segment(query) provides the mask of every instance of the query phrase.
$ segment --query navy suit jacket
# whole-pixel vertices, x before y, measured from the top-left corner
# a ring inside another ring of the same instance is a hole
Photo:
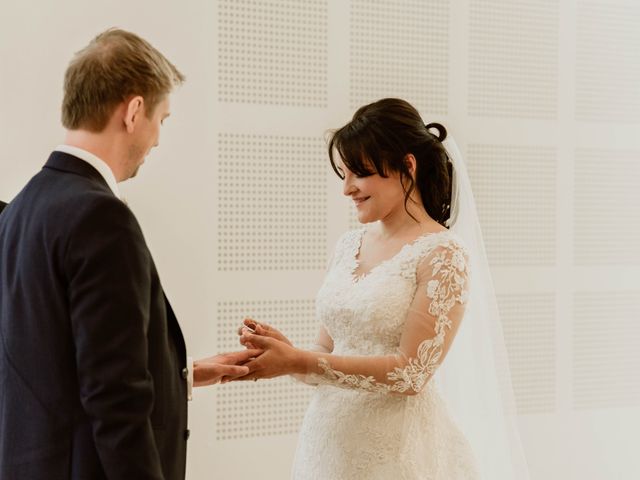
[[[183,480],[185,473],[187,426],[186,355],[185,346],[178,322],[165,296],[138,222],[127,206],[114,196],[101,175],[91,165],[67,153],[53,152],[44,167],[9,204],[0,217],[0,480],[99,480],[103,479],[142,480]]]

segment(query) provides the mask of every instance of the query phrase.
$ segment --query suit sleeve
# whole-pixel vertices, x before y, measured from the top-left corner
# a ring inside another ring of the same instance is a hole
[[[69,287],[69,306],[74,339],[78,379],[82,406],[92,421],[95,444],[108,479],[164,479],[150,421],[153,404],[153,381],[148,368],[148,353],[147,333],[149,324],[151,268],[149,253],[137,221],[127,207],[115,197],[102,197],[83,207],[69,243],[65,258]]]

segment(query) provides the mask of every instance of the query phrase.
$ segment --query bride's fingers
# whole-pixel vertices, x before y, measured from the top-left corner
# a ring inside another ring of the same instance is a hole
[[[255,333],[263,336],[267,336],[275,339],[279,339],[279,340],[283,338],[283,335],[276,329],[272,327],[266,327],[263,325],[257,325],[255,331]]]
[[[269,325],[259,323],[252,319],[247,318],[243,320],[244,325],[239,328],[237,333],[241,337],[240,342],[243,345],[249,348],[256,348],[255,346],[247,341],[245,337],[250,334],[254,334],[279,340],[291,345],[291,342],[277,329]]]
[[[269,337],[283,342],[291,346],[293,345],[290,340],[283,334],[275,328],[271,327],[268,329],[264,329],[262,325],[258,325],[255,333],[264,337]]]
[[[245,318],[243,322],[244,326],[247,327],[252,330],[255,330],[258,325],[260,325],[258,322],[250,318]]]
[[[269,336],[276,339],[282,336],[280,332],[272,327],[264,324],[260,324],[254,321],[249,319],[245,319],[245,325],[238,328],[237,334],[241,336],[245,333],[254,333],[265,336]]]
[[[254,344],[249,341],[245,335],[241,336],[239,341],[241,345],[242,345],[248,349],[255,349],[255,348]]]
[[[250,329],[255,331],[256,333],[258,332],[262,335],[267,335],[276,338],[274,335],[281,335],[281,333],[275,328],[268,324],[264,323],[260,323],[252,319],[248,318],[244,320],[244,325]]]
[[[271,330],[266,329],[263,325],[256,325],[255,332],[257,334],[268,336],[272,336],[273,338],[274,332]]]
[[[239,328],[237,332],[238,335],[241,336],[246,333],[253,333],[251,330],[246,327],[243,326]]]

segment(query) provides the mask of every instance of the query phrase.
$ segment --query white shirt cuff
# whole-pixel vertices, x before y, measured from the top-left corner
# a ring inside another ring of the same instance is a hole
[[[193,397],[193,392],[194,376],[193,372],[194,364],[193,357],[187,357],[186,365],[188,370],[187,381],[187,397],[188,401],[191,401]]]

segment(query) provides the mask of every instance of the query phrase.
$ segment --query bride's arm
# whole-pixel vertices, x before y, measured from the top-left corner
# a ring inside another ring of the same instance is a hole
[[[251,341],[242,335],[246,332],[250,332],[249,328],[256,332],[257,335],[274,339],[293,347],[292,342],[281,332],[273,326],[248,318],[243,321],[243,326],[238,329],[238,335],[241,335],[240,343],[248,348],[253,348]],[[318,332],[313,345],[310,348],[309,352],[330,353],[333,351],[334,345],[332,337],[330,336],[325,327],[321,325]],[[314,375],[295,373],[291,372],[291,375],[297,380],[310,385],[316,385],[319,383]],[[226,381],[231,381],[231,378],[227,378]]]
[[[310,350],[310,352],[329,354],[332,352],[334,347],[333,340],[326,330],[325,326],[321,326],[319,330],[314,343]],[[293,377],[297,380],[310,385],[316,385],[320,383],[316,375],[312,374],[308,374],[293,374]]]
[[[333,352],[334,346],[333,339],[329,334],[324,326],[321,326],[319,330],[314,344],[311,350],[317,352],[329,353]]]
[[[460,245],[452,244],[434,249],[420,264],[417,274],[418,287],[407,317],[398,350],[395,354],[382,356],[340,356],[322,352],[302,351],[288,346],[274,340],[256,335],[249,335],[247,339],[258,348],[265,349],[265,353],[247,365],[252,373],[245,378],[265,378],[289,373],[312,375],[320,383],[327,383],[346,388],[378,392],[401,393],[410,395],[420,392],[446,356],[463,317],[467,294],[468,269],[466,256]],[[363,337],[368,334],[364,330]]]

